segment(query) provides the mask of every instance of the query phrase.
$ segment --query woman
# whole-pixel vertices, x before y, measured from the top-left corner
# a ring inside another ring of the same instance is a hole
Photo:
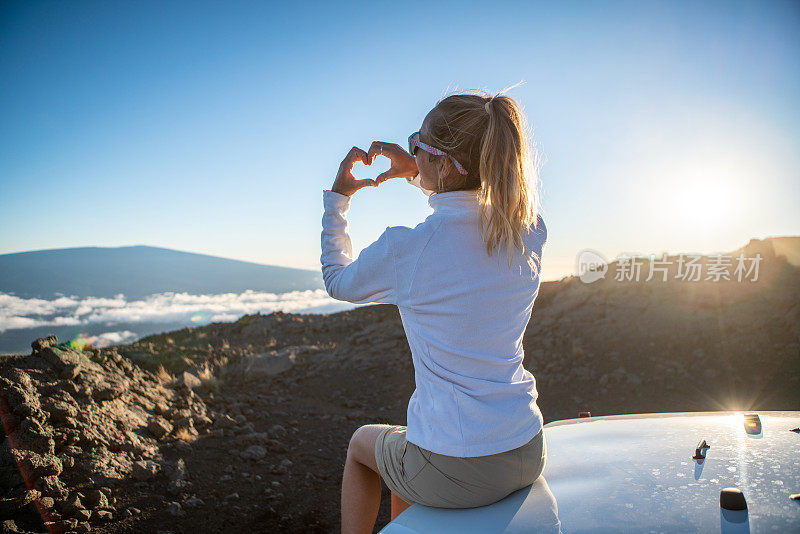
[[[398,306],[412,354],[416,388],[408,403],[407,426],[365,425],[356,430],[349,444],[342,482],[342,533],[372,532],[380,502],[380,477],[403,501],[438,507],[461,508],[488,505],[535,481],[544,467],[546,451],[534,377],[522,365],[524,354],[522,340],[538,291],[541,250],[546,240],[546,228],[538,212],[537,173],[526,138],[526,121],[518,104],[507,95],[455,94],[442,99],[426,116],[419,130],[409,138],[409,154],[395,144],[374,141],[367,153],[354,146],[342,163],[332,188],[323,192],[322,271],[326,288],[331,297],[355,303],[390,303]],[[414,228],[390,226],[354,260],[345,216],[352,195],[363,186],[375,186],[390,178],[418,179],[434,212]],[[357,160],[370,165],[379,153],[391,159],[391,168],[374,179],[355,180],[350,171]]]

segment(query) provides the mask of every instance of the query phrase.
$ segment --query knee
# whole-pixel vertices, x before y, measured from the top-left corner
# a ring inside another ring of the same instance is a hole
[[[363,463],[364,461],[365,455],[372,452],[367,450],[368,440],[366,439],[367,435],[367,430],[366,426],[361,426],[354,432],[349,441],[347,453],[347,457]]]
[[[359,442],[364,431],[364,425],[355,430],[350,439],[347,452],[349,458],[355,454],[357,454],[359,446]]]

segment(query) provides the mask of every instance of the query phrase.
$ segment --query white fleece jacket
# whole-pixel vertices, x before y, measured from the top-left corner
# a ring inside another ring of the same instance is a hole
[[[329,190],[323,190],[322,272],[326,289],[332,298],[355,303],[390,303],[398,306],[412,354],[416,386],[407,409],[407,441],[438,454],[462,457],[484,456],[510,450],[526,444],[542,428],[543,420],[536,401],[538,395],[534,377],[522,365],[524,353],[522,341],[541,282],[516,248],[510,272],[504,245],[489,257],[478,228],[478,203],[476,191],[452,191],[430,195],[427,202],[435,211],[415,227],[390,226],[354,259],[346,216],[351,198]],[[534,262],[538,267],[548,232],[540,216],[537,227],[524,234],[525,256],[535,253]]]

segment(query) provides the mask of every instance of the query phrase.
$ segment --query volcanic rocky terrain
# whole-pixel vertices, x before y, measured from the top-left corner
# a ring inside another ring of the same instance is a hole
[[[405,424],[405,409],[414,386],[411,356],[396,306],[376,305],[333,314],[303,315],[280,313],[246,316],[233,323],[220,323],[148,337],[129,345],[100,349],[63,344],[53,337],[34,340],[30,355],[4,357],[0,363],[0,409],[6,436],[0,449],[0,516],[4,532],[337,532],[341,476],[348,440],[358,426],[369,423]],[[681,281],[670,272],[669,281],[616,281],[613,263],[606,278],[587,285],[574,277],[543,284],[524,337],[525,366],[535,377],[545,423],[590,411],[593,416],[626,413],[717,410],[779,410],[800,408],[800,269],[766,241],[754,241],[745,249],[748,255],[763,254],[758,281]],[[386,488],[376,531],[388,522],[388,492]]]

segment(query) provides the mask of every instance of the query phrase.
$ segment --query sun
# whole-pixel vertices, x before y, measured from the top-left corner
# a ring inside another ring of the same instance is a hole
[[[681,185],[675,202],[676,216],[685,222],[701,226],[706,228],[722,226],[729,222],[735,212],[736,205],[734,193],[723,180],[707,180],[703,181],[699,178]]]
[[[699,233],[721,229],[734,223],[737,215],[741,213],[743,203],[739,175],[726,165],[718,163],[709,163],[704,165],[692,165],[680,170],[670,179],[666,188],[661,188],[664,195],[661,200],[663,207],[675,220],[677,226],[690,228]]]

